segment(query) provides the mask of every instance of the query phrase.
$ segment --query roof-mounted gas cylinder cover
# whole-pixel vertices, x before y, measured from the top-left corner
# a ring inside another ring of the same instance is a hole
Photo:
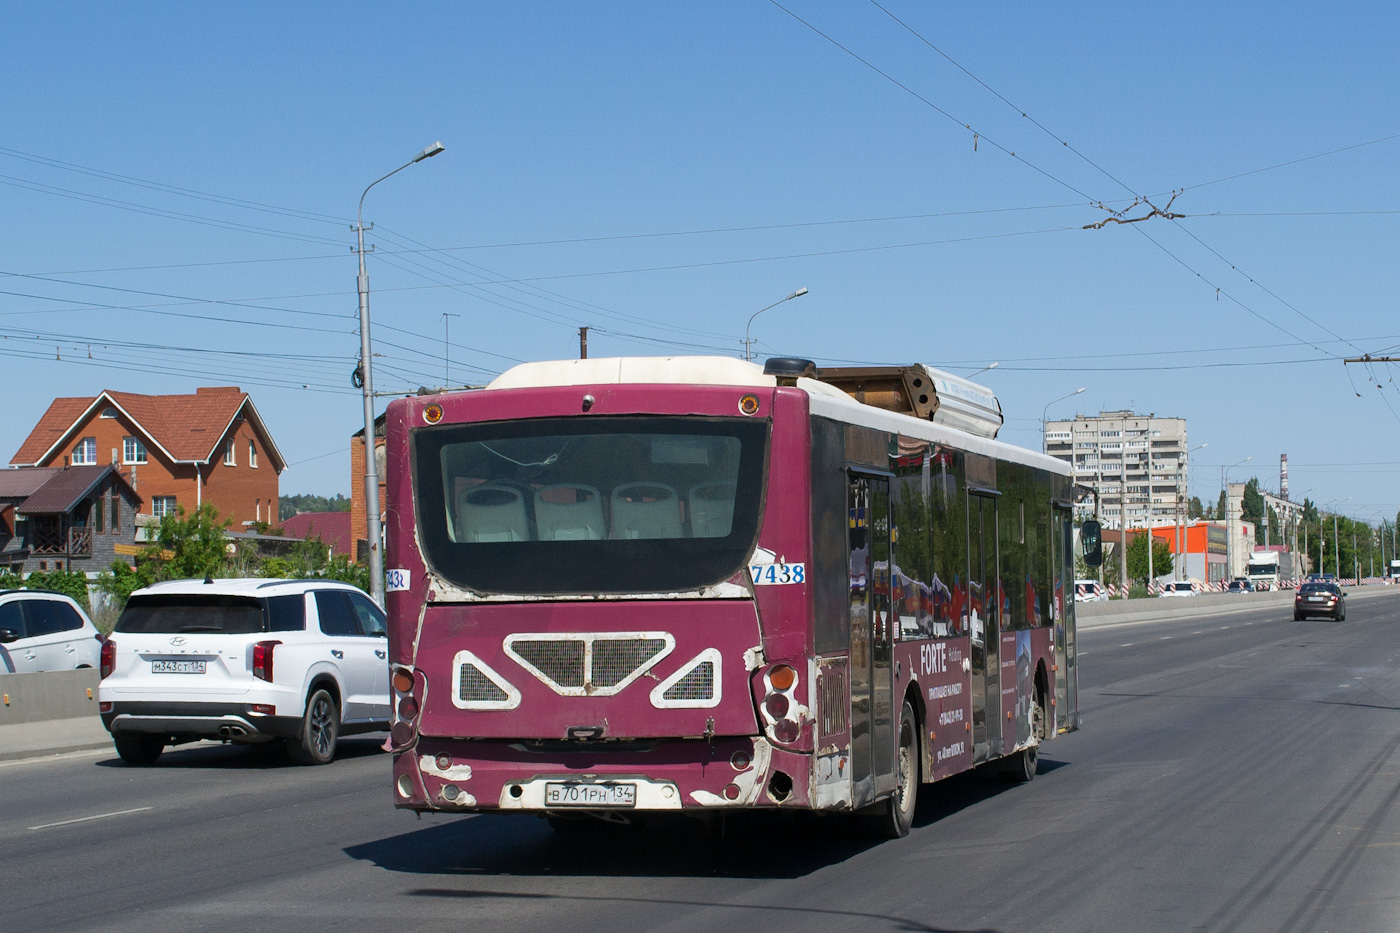
[[[799,378],[817,379],[819,374],[814,361],[797,358],[773,357],[768,359],[764,368],[764,374],[774,376],[779,386],[795,386]]]

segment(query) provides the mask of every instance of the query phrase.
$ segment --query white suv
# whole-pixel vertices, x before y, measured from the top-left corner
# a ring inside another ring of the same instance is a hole
[[[67,596],[52,591],[18,589],[0,591],[0,674],[97,668],[102,640],[100,633],[76,602]]]
[[[203,738],[250,744],[284,739],[293,760],[303,764],[325,764],[333,758],[339,735],[388,729],[390,716],[385,615],[359,588],[323,580],[222,579],[169,581],[133,592],[101,652],[100,715],[122,759],[133,764],[153,764],[166,746]]]

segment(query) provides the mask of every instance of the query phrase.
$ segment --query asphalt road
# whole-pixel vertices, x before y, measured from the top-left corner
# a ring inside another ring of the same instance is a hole
[[[963,931],[1396,931],[1400,920],[1400,593],[1352,601],[1347,622],[1294,622],[1286,609],[1253,610],[1164,622],[1101,625],[1081,631],[1083,730],[1045,745],[1038,779],[1026,786],[975,773],[924,788],[915,829],[907,839],[876,844],[835,821],[757,817],[718,834],[674,822],[633,830],[558,835],[534,817],[414,817],[391,807],[388,761],[371,739],[352,740],[330,767],[298,769],[269,754],[216,746],[170,751],[151,770],[126,767],[107,751],[0,765],[0,915],[7,930],[411,930],[670,931],[705,929]]]

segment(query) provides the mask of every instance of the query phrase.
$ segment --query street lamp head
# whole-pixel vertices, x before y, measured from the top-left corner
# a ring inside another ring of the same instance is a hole
[[[808,289],[804,286],[805,287],[800,287],[789,296],[789,298],[795,298],[803,296],[808,294]]]
[[[428,158],[432,157],[444,151],[446,147],[439,141],[427,147],[421,152],[413,158],[412,162],[416,163]]]

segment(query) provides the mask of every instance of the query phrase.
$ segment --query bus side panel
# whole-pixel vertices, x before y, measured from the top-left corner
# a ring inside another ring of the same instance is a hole
[[[849,808],[852,802],[852,764],[850,754],[850,668],[849,575],[847,545],[847,489],[844,427],[827,419],[813,418],[810,422],[811,555],[809,581],[813,610],[813,647],[817,656],[816,745],[812,779],[812,805],[820,809]]]
[[[763,515],[758,537],[758,548],[771,552],[776,563],[811,565],[812,556],[807,505],[811,492],[808,464],[808,396],[798,389],[777,389],[772,397],[772,427]],[[788,575],[789,584],[763,585],[757,580],[754,587],[766,661],[771,664],[781,660],[793,665],[805,679],[810,647],[810,574],[805,571],[800,582],[795,575]]]
[[[936,781],[972,767],[970,674],[964,671],[963,662],[970,657],[970,638],[963,637],[905,640],[896,645],[896,656],[900,667],[913,675],[923,716],[925,758],[921,776],[924,782]]]
[[[428,574],[415,540],[415,518],[409,436],[412,418],[417,410],[409,400],[394,400],[388,407],[386,418],[384,520],[385,552],[384,567],[389,571],[385,594],[388,634],[389,660],[394,663],[412,664],[421,611],[426,602]],[[354,481],[364,482],[362,475]]]

